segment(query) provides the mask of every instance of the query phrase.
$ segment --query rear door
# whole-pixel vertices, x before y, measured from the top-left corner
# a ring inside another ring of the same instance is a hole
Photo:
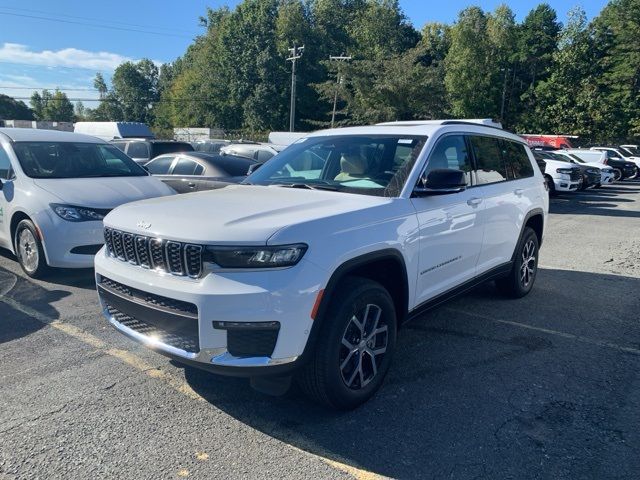
[[[187,157],[179,156],[174,164],[166,183],[176,190],[179,193],[187,193],[197,191],[200,183],[200,176],[204,168],[195,161]]]
[[[510,261],[518,241],[523,219],[530,209],[540,191],[532,179],[534,171],[524,145],[496,137],[476,135],[470,135],[469,140],[472,147],[475,167],[474,176],[477,184],[475,188],[485,204],[482,214],[483,234],[483,243],[477,266],[477,273],[481,274]]]
[[[173,180],[170,174],[173,165],[176,159],[176,156],[163,156],[154,159],[147,164],[145,166],[149,173],[163,182],[171,186]]]

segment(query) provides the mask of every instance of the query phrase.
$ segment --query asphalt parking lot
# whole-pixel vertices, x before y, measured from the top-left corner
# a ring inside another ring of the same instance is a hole
[[[0,253],[0,478],[369,478],[390,477],[411,479],[640,478],[640,181],[630,181],[592,191],[554,197],[536,285],[531,295],[516,301],[498,297],[489,284],[434,310],[409,325],[399,335],[399,347],[386,383],[375,399],[351,413],[333,413],[314,406],[295,389],[283,398],[272,398],[252,391],[245,380],[224,378],[183,367],[141,347],[112,330],[99,315],[92,271],[64,271],[46,281],[27,280],[7,251]]]

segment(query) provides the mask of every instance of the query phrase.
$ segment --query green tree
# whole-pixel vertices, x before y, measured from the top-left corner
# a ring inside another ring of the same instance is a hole
[[[158,67],[150,60],[144,59],[136,63],[126,62],[118,66],[114,72],[112,79],[112,94],[122,112],[123,120],[147,123],[152,124],[152,108],[154,103],[158,101]]]
[[[74,109],[73,105],[69,100],[66,94],[57,89],[52,93],[45,89],[42,93],[34,92],[30,101],[36,120],[53,121],[59,121],[72,122],[74,119]]]
[[[457,23],[451,28],[451,43],[446,60],[446,67],[445,84],[453,116],[462,118],[485,117],[495,117],[499,111],[495,97],[495,86],[493,79],[495,68],[493,60],[490,56],[491,46],[487,34],[487,17],[479,7],[470,7],[460,12]]]
[[[585,12],[578,7],[570,11],[567,23],[560,35],[558,50],[553,55],[552,72],[547,80],[539,82],[534,89],[537,100],[535,107],[535,117],[538,122],[533,126],[542,131],[578,135],[591,139],[598,137],[598,130],[592,115],[599,101],[596,78],[600,72],[595,61],[593,43],[587,24]]]
[[[23,101],[18,101],[6,95],[0,94],[0,119],[8,120],[12,119],[17,120],[33,120],[34,118],[33,112]]]

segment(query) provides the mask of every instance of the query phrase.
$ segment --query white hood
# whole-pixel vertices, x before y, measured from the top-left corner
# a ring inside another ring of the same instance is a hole
[[[113,177],[91,178],[47,179],[34,179],[34,184],[60,199],[61,203],[77,206],[111,209],[129,202],[161,196],[170,195],[174,193],[170,188],[157,179],[150,176],[138,176],[136,177]]]
[[[111,212],[103,221],[106,226],[134,233],[202,244],[265,244],[271,236],[285,227],[326,217],[373,207],[390,202],[389,198],[315,190],[306,190],[275,186],[232,185],[221,189],[142,201],[120,207]]]

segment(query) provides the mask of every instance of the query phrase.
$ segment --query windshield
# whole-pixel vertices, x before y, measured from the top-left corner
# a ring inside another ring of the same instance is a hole
[[[640,148],[632,146],[627,146],[623,147],[620,147],[627,152],[632,156],[640,156]]]
[[[366,136],[342,135],[338,136],[305,138],[292,145],[274,157],[247,179],[247,183],[263,185],[280,185],[298,188],[314,188],[377,196],[396,197],[400,194],[405,182],[426,142],[427,137],[419,136],[370,135]]]
[[[25,174],[32,178],[73,178],[106,177],[144,176],[149,174],[114,145],[106,144],[65,142],[19,142],[14,144],[14,150],[22,168]]]
[[[152,142],[153,153],[153,157],[158,156],[163,154],[180,152],[195,151],[192,145],[185,142]]]

